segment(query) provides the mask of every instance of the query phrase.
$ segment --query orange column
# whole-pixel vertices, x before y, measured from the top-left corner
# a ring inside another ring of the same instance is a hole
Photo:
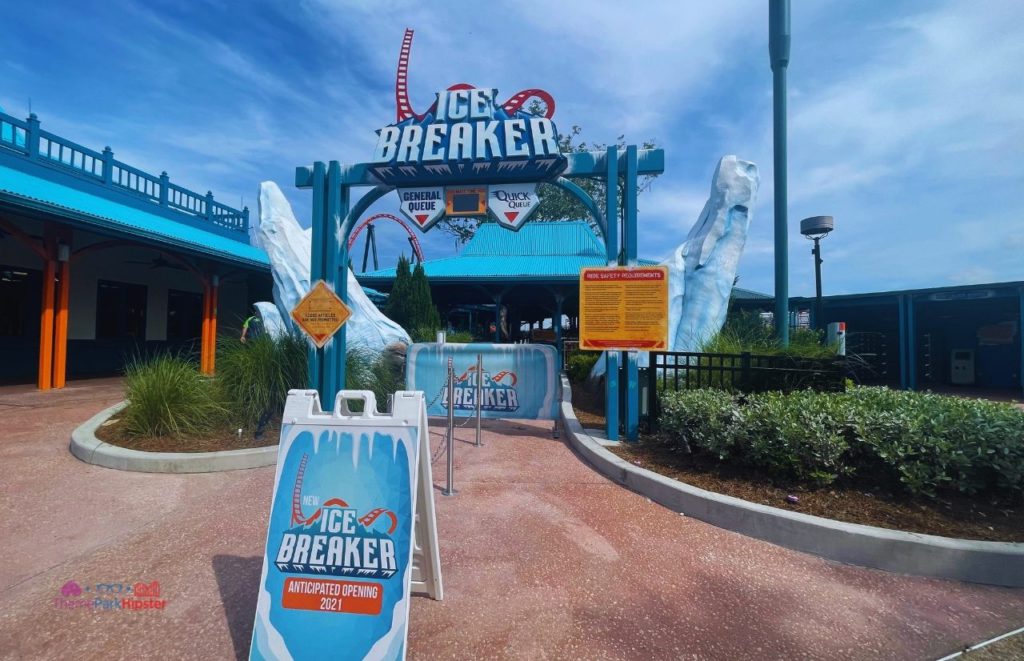
[[[203,315],[201,337],[200,368],[201,372],[205,374],[209,374],[209,335],[211,316],[211,288],[209,284],[204,283],[203,292]]]
[[[53,358],[53,368],[52,387],[57,388],[64,388],[66,379],[66,367],[68,332],[70,289],[70,251],[72,236],[70,228],[61,228],[58,234],[61,243],[67,246],[63,261],[60,261],[61,255],[57,254],[58,260],[56,265],[59,275],[59,281],[56,299],[57,299],[55,318]],[[59,247],[55,246],[55,250],[59,251]]]
[[[55,320],[53,358],[53,370],[52,387],[57,388],[65,387],[69,310],[70,270],[70,262],[66,260],[59,262],[59,284]]]
[[[207,368],[207,373],[211,375],[215,373],[216,346],[217,334],[217,323],[219,288],[219,277],[214,275],[210,287],[211,293],[209,333],[209,346]]]
[[[54,325],[55,282],[56,272],[56,260],[51,257],[51,246],[47,245],[47,257],[44,263],[42,287],[42,300],[40,326],[39,362],[37,383],[40,390],[49,390],[52,384]]]

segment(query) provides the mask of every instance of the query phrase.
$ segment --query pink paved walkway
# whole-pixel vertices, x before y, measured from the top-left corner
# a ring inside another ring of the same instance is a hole
[[[907,577],[840,565],[736,535],[671,512],[600,477],[548,433],[548,425],[492,423],[481,450],[460,443],[456,461],[458,496],[437,498],[446,600],[413,599],[411,658],[594,658],[627,659],[855,658],[928,659],[1024,624],[1024,592]],[[5,553],[0,568],[0,658],[230,658],[247,654],[273,473],[271,468],[206,475],[173,476],[125,473],[81,464],[66,451],[69,433],[76,423],[121,398],[118,382],[108,381],[45,395],[22,389],[0,389],[0,538]],[[168,609],[141,613],[57,609],[52,601],[71,578],[81,583],[160,581]],[[458,438],[469,440],[473,432],[467,427]]]

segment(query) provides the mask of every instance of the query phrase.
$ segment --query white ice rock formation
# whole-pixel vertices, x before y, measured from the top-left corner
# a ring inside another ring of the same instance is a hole
[[[757,165],[728,154],[721,158],[713,176],[710,195],[697,221],[692,227],[686,239],[664,263],[669,268],[669,351],[698,351],[704,342],[715,336],[724,324],[740,258],[743,252],[759,185]],[[598,360],[591,374],[593,378],[603,376],[605,360]],[[641,366],[648,364],[645,352],[640,357]]]
[[[272,334],[296,327],[289,313],[310,289],[311,230],[300,228],[289,203],[275,182],[267,181],[260,184],[257,227],[251,228],[251,242],[266,251],[272,268],[274,305],[259,302],[256,306],[267,331]],[[382,314],[366,295],[351,270],[348,269],[348,304],[354,313],[346,324],[348,347],[365,349],[377,353],[393,342],[411,343],[409,336],[399,325]]]

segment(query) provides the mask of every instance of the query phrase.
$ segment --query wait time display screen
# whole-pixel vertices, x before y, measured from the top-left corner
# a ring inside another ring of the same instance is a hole
[[[461,193],[453,196],[452,203],[452,208],[455,213],[475,213],[479,206],[479,196],[475,193]]]
[[[452,216],[474,216],[486,213],[486,189],[474,187],[467,188],[447,189],[445,214]]]

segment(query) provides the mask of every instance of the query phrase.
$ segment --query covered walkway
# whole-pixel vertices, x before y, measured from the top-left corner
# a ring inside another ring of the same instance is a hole
[[[550,424],[494,422],[485,431],[483,449],[470,446],[471,428],[461,430],[455,459],[457,497],[436,496],[446,600],[413,599],[410,658],[606,658],[610,659],[745,658],[836,658],[929,659],[1024,624],[1024,592],[910,577],[840,565],[730,533],[671,512],[600,477],[550,433]],[[72,427],[121,397],[119,381],[69,382],[67,389],[47,395],[26,387],[0,389],[0,410],[5,422],[0,444],[0,537],[5,543],[5,561],[0,567],[0,658],[23,658],[159,656],[163,658],[244,658],[248,652],[274,468],[201,475],[160,475],[119,472],[79,463],[66,449]],[[159,581],[166,610],[145,612],[59,609],[54,600],[69,579],[82,584]],[[435,446],[441,441],[440,426],[431,435]]]

